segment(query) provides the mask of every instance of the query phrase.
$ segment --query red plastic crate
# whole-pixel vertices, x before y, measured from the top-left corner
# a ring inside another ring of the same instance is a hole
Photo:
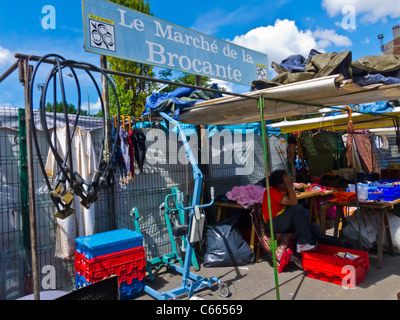
[[[356,286],[365,279],[366,272],[369,268],[369,257],[367,252],[351,249],[320,244],[319,244],[314,252],[302,252],[302,262],[303,268],[307,273],[308,277],[313,278],[332,283],[349,287],[352,285],[350,278],[350,267],[343,268],[346,266],[350,266],[354,267],[355,274],[354,277]],[[353,260],[336,256],[338,252],[348,252],[351,254],[359,256]]]
[[[83,253],[75,252],[75,270],[80,276],[84,276],[85,280],[89,283],[94,283],[112,275],[118,275],[119,279],[119,283],[124,282],[128,284],[132,284],[132,279],[136,279],[140,282],[145,276],[145,267],[146,263],[145,256],[145,252],[143,246],[108,254],[90,259],[87,259]]]

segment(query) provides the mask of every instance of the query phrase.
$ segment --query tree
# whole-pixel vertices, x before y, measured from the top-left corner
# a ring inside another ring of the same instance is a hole
[[[196,75],[182,72],[180,76],[174,80],[178,83],[183,83],[187,84],[196,85]],[[159,70],[159,75],[160,79],[168,80],[171,81],[172,74],[172,70],[168,69],[164,69],[160,71]],[[205,76],[201,76],[201,86],[207,88],[211,86],[211,80],[210,78]],[[170,85],[164,89],[163,92],[170,92],[179,87],[174,85]]]
[[[68,114],[76,114],[78,110],[76,108],[73,104],[67,104],[67,110]],[[64,113],[64,106],[63,102],[56,102],[56,112],[59,113]],[[51,104],[49,101],[46,105],[45,110],[47,112],[53,112],[54,110],[54,104]],[[82,108],[81,107],[80,114],[82,116],[87,116],[88,114],[87,110],[82,110]]]
[[[153,83],[135,79],[118,76],[112,76],[115,84],[120,106],[121,115],[126,115],[133,116],[136,118],[140,117],[145,105],[145,101],[148,95],[150,95],[154,87]],[[111,57],[107,57],[108,67],[113,70],[150,77],[154,77],[153,67],[148,65]],[[151,15],[149,2],[142,0],[111,0],[111,2]],[[116,103],[112,90],[109,90],[110,110],[111,114],[117,114]]]

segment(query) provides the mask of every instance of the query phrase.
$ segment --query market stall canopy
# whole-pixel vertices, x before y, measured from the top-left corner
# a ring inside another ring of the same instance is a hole
[[[224,97],[197,103],[181,112],[179,120],[184,123],[199,125],[207,124],[212,125],[222,124],[227,125],[246,123],[259,121],[260,115],[258,108],[258,97],[266,98],[264,113],[265,120],[277,119],[287,117],[304,115],[312,113],[317,113],[320,108],[335,106],[396,100],[400,99],[400,84],[387,85],[379,84],[364,86],[358,86],[350,79],[346,79],[341,75],[332,75],[288,84],[245,93],[246,97]]]
[[[282,133],[287,133],[321,128],[338,131],[342,130],[346,131],[349,117],[346,111],[346,114],[330,116],[325,116],[309,119],[293,121],[284,121],[276,123],[270,125],[271,128],[279,128]],[[393,117],[400,116],[400,107],[396,107],[393,111],[381,114],[368,114],[353,112],[351,116],[352,118],[354,129],[357,130],[379,128],[388,128],[394,126]]]

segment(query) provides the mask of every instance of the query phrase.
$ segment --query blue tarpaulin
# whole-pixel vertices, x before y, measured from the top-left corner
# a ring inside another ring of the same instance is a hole
[[[387,76],[387,77],[381,74],[367,74],[369,75],[361,76],[356,76],[354,77],[354,81],[357,85],[362,86],[364,86],[372,84],[381,83],[387,85],[396,84],[400,83],[400,78],[393,77],[391,76]]]
[[[193,105],[198,102],[215,98],[222,97],[222,92],[221,94],[203,91],[195,89],[183,87],[180,87],[171,92],[165,93],[156,92],[149,96],[146,100],[145,110],[143,111],[142,116],[146,116],[153,113],[164,112],[172,117],[176,120],[178,119],[181,110],[185,108]],[[212,84],[210,88],[218,90],[218,86],[216,84]]]
[[[379,101],[381,102],[377,102],[368,104],[362,104],[356,105],[352,107],[353,110],[362,112],[366,113],[375,114],[387,113],[393,111],[394,107],[393,104],[390,103],[386,101]]]

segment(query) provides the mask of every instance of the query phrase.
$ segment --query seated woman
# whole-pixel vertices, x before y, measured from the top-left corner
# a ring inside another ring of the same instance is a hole
[[[270,194],[271,213],[273,225],[273,231],[276,233],[284,233],[293,232],[296,234],[297,252],[307,251],[314,249],[320,232],[320,228],[317,224],[309,222],[304,208],[298,204],[298,200],[294,190],[290,176],[283,170],[276,170],[269,176]],[[263,196],[262,211],[267,231],[270,232],[270,228],[268,202],[268,194],[266,189]]]

